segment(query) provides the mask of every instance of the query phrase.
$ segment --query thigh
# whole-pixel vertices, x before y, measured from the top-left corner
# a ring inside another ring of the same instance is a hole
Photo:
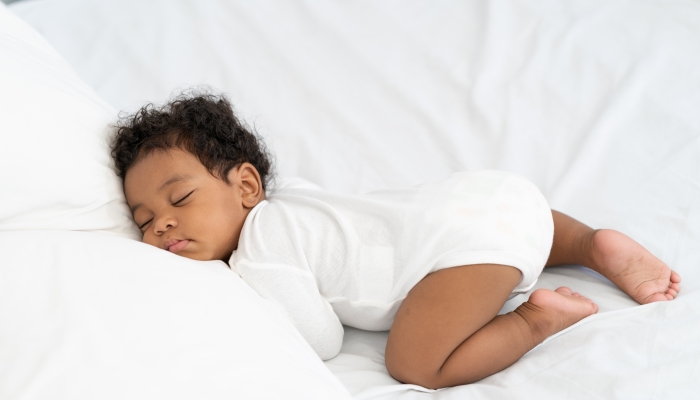
[[[394,378],[403,382],[420,380],[431,374],[436,374],[453,351],[465,340],[495,317],[521,279],[521,272],[514,267],[494,264],[479,264],[443,269],[430,274],[413,287],[399,309],[392,325],[386,347],[385,358],[387,368]]]

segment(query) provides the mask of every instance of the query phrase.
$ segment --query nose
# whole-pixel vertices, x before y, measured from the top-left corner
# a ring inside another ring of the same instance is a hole
[[[154,226],[154,230],[155,234],[160,235],[164,233],[168,230],[177,226],[177,221],[174,217],[170,216],[164,216],[156,219]]]

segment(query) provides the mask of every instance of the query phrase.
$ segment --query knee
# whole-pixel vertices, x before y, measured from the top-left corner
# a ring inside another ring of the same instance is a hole
[[[405,384],[413,384],[432,389],[436,389],[445,387],[440,381],[439,366],[434,367],[428,363],[422,362],[411,357],[406,357],[406,355],[398,356],[387,350],[385,357],[385,362],[387,370],[392,377],[398,381]]]
[[[406,384],[412,384],[424,387],[430,389],[437,389],[443,387],[438,381],[435,375],[430,372],[420,371],[418,370],[404,369],[400,367],[389,367],[387,364],[387,369],[390,375],[399,382]]]
[[[387,370],[392,377],[402,383],[418,385],[430,389],[437,389],[477,382],[489,374],[480,374],[480,372],[472,369],[461,370],[457,376],[453,376],[440,369],[427,368],[420,366],[409,366],[401,364],[393,364],[387,363]]]
[[[474,383],[484,378],[490,374],[483,371],[478,362],[465,365],[461,365],[459,369],[455,370],[454,365],[448,365],[444,362],[436,362],[436,360],[430,360],[423,355],[407,352],[393,352],[388,345],[385,354],[385,363],[387,370],[392,377],[398,381],[405,384],[415,384],[430,389],[437,389],[454,386]]]

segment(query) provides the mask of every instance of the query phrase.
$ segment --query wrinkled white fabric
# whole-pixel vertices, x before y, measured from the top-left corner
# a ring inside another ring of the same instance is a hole
[[[349,399],[347,392],[317,357],[294,328],[273,305],[261,298],[221,261],[193,261],[140,242],[99,233],[52,230],[0,231],[0,385],[0,398],[4,400],[186,399]]]
[[[131,239],[140,238],[125,201],[119,178],[112,172],[106,130],[116,112],[103,102],[35,30],[0,4],[0,400],[234,399],[349,399],[349,394],[318,358],[284,315],[252,290],[221,261],[196,262]]]
[[[511,172],[485,171],[455,173],[446,179],[405,189],[391,189],[353,196],[312,189],[280,188],[253,209],[245,221],[237,250],[232,254],[229,265],[259,294],[280,306],[322,359],[330,359],[340,351],[343,335],[341,324],[367,330],[389,330],[402,302],[412,288],[429,273],[445,268],[477,264],[497,264],[513,266],[522,272],[521,280],[514,290],[514,294],[526,292],[534,285],[549,255],[553,234],[552,216],[546,200],[533,184]]]
[[[685,0],[501,0],[409,0],[307,1],[185,0],[24,0],[9,7],[35,26],[105,100],[118,109],[135,109],[147,101],[161,102],[178,89],[204,83],[229,94],[241,116],[261,132],[274,150],[280,175],[302,177],[330,191],[354,194],[389,188],[404,188],[464,170],[495,169],[515,172],[536,184],[551,206],[593,227],[619,229],[634,238],[682,275],[682,291],[673,302],[641,306],[600,276],[581,267],[546,268],[534,288],[566,285],[595,300],[601,312],[539,347],[507,369],[477,383],[427,394],[393,380],[382,363],[387,333],[347,328],[341,354],[326,363],[357,399],[591,399],[694,399],[700,391],[700,306],[700,118],[700,4]],[[527,297],[517,295],[503,310],[512,309]]]
[[[133,223],[122,192],[121,181],[112,168],[113,164],[109,155],[109,125],[113,120],[116,110],[96,95],[94,91],[80,79],[71,66],[30,26],[0,4],[0,231],[39,229],[99,231],[136,239],[140,235]]]

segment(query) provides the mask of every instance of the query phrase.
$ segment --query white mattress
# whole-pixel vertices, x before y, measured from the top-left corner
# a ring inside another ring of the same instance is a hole
[[[493,168],[521,173],[539,186],[552,206],[592,226],[620,229],[643,244],[683,276],[682,293],[672,302],[639,306],[602,277],[577,266],[547,269],[536,287],[569,286],[598,302],[600,312],[542,344],[508,369],[474,384],[433,392],[394,381],[382,364],[387,332],[367,332],[347,327],[341,355],[325,363],[357,399],[605,398],[695,398],[700,391],[700,150],[700,4],[686,1],[467,1],[293,1],[248,1],[25,0],[10,7],[43,34],[101,96],[118,109],[134,110],[147,101],[161,102],[178,89],[204,83],[228,93],[242,116],[265,136],[276,154],[280,176],[299,176],[335,192],[352,193],[411,185],[445,176],[454,171]],[[504,311],[515,308],[525,295],[507,302]]]

